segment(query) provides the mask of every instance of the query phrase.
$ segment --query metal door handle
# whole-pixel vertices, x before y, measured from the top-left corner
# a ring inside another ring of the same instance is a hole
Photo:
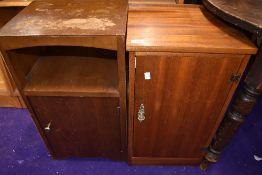
[[[44,127],[45,131],[50,131],[51,130],[50,125],[51,127],[51,120],[45,128]]]
[[[144,106],[142,103],[139,108],[138,115],[138,119],[140,123],[145,120],[145,117]]]

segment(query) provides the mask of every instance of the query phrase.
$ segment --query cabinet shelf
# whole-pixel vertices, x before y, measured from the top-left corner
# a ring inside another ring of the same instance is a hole
[[[117,59],[109,58],[86,57],[76,56],[40,56],[26,77],[27,83],[24,88],[25,95],[30,96],[81,96],[104,97],[119,97],[118,84],[117,63]]]

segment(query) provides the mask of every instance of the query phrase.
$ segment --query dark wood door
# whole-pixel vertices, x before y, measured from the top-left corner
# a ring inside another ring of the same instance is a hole
[[[208,146],[212,136],[222,117],[225,104],[232,94],[232,88],[236,88],[230,80],[231,75],[238,73],[244,57],[239,55],[189,54],[167,54],[163,53],[163,56],[157,56],[148,53],[148,55],[136,55],[135,83],[135,106],[133,140],[133,157],[176,158],[181,159],[179,162],[192,159],[197,160],[203,156],[202,148]],[[142,103],[144,107],[144,113],[145,119],[140,122],[138,118],[139,109],[142,107]]]
[[[119,111],[119,98],[93,97],[81,97],[28,97],[31,104],[42,127],[46,134],[48,140],[57,158],[62,158],[74,156],[97,157],[104,157],[117,160],[121,158],[121,135]]]

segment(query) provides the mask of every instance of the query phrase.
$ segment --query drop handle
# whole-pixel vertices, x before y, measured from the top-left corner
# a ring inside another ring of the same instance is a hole
[[[139,108],[138,115],[138,120],[140,123],[145,120],[145,115],[144,106],[142,103]]]
[[[51,127],[51,122],[49,122],[45,128],[44,127],[45,131],[50,131],[51,130],[50,125]]]

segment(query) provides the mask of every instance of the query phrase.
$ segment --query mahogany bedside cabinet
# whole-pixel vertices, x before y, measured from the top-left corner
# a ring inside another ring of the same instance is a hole
[[[126,151],[126,86],[125,63],[125,43],[127,8],[127,2],[119,0],[93,0],[89,1],[81,0],[46,0],[33,2],[3,27],[0,32],[1,48],[5,62],[12,75],[37,127],[51,154],[54,158],[79,157],[101,157],[116,160],[125,159]]]
[[[142,6],[129,7],[126,48],[129,52],[129,106],[128,129],[128,156],[130,164],[199,164],[221,121],[251,55],[256,53],[256,48],[245,35],[216,18],[201,6],[194,5],[157,7],[148,5]]]

